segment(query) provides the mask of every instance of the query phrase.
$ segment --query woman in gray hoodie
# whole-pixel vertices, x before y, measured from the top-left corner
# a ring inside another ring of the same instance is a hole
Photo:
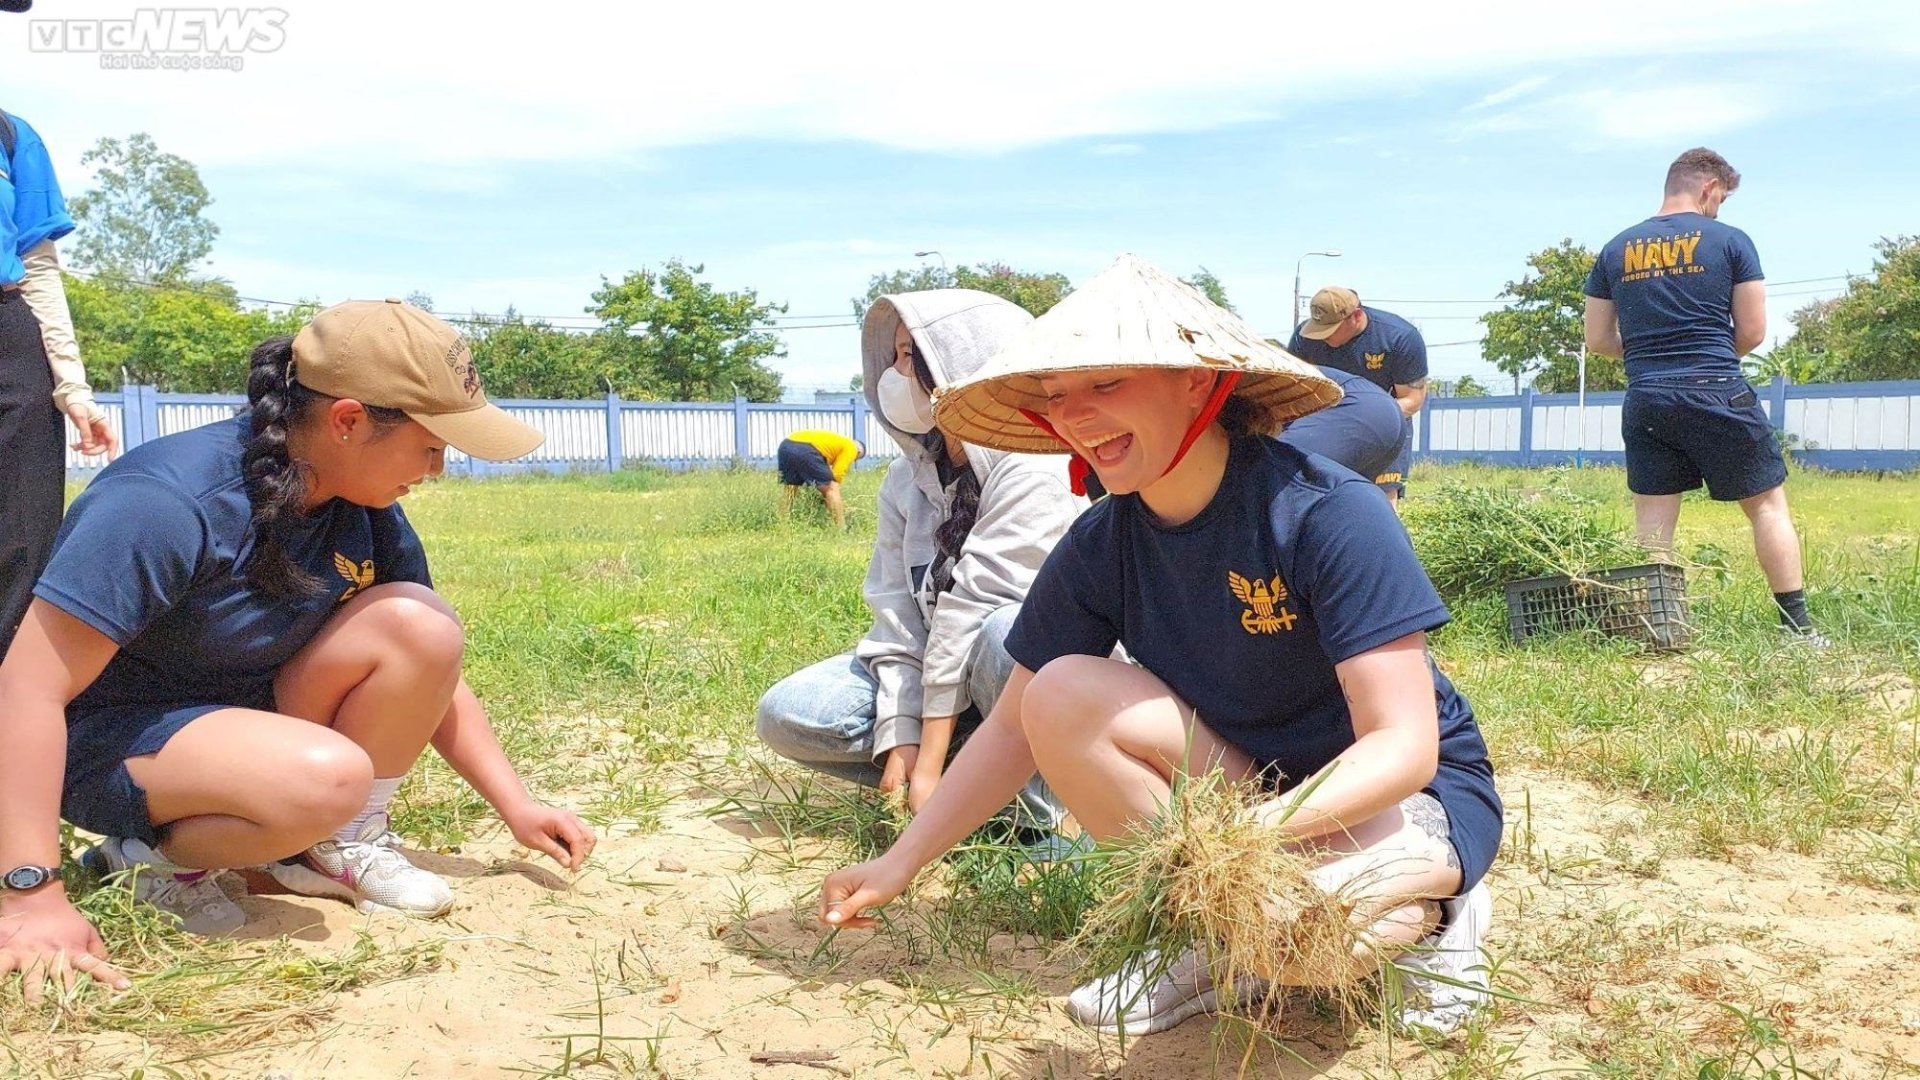
[[[875,620],[854,651],[815,663],[774,685],[758,703],[757,732],[766,745],[791,760],[837,777],[890,790],[906,784],[910,809],[918,810],[938,784],[949,750],[988,714],[1013,668],[1002,643],[1042,562],[1087,502],[1071,493],[1059,459],[981,448],[947,438],[932,424],[931,391],[970,374],[1032,322],[1032,316],[1014,304],[984,292],[952,289],[883,296],[869,308],[863,329],[863,388],[875,417],[904,451],[890,466],[879,495],[877,535],[863,590]],[[1017,798],[1028,823],[1053,827],[1063,812],[1038,776]]]

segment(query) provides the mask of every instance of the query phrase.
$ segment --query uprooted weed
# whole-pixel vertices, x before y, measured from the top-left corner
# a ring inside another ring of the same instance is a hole
[[[1580,493],[1551,473],[1540,486],[1452,486],[1440,488],[1405,505],[1405,519],[1416,550],[1436,588],[1451,603],[1499,594],[1509,581],[1560,574],[1577,577],[1597,570],[1646,562],[1647,555],[1599,500]]]
[[[1275,1029],[1283,997],[1251,992],[1277,978],[1291,984],[1321,986],[1344,1017],[1358,1016],[1362,991],[1350,977],[1358,936],[1352,924],[1358,889],[1329,893],[1310,877],[1311,858],[1282,840],[1279,828],[1291,810],[1263,823],[1253,809],[1270,796],[1256,785],[1232,783],[1217,771],[1177,778],[1167,807],[1152,822],[1090,855],[1100,898],[1068,945],[1083,957],[1086,970],[1097,977],[1125,971],[1140,977],[1127,983],[1145,989],[1190,950],[1199,951],[1230,1015],[1238,1014],[1255,1035]],[[1116,1019],[1136,1003],[1115,999]],[[1249,1038],[1242,1066],[1250,1062],[1258,1041]],[[1304,791],[1287,803],[1297,808]]]

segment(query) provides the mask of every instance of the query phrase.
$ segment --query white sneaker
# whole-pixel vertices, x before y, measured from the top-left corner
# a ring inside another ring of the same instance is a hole
[[[297,894],[343,899],[365,914],[392,913],[430,919],[444,914],[454,906],[451,890],[441,878],[408,862],[399,849],[400,839],[388,830],[389,817],[378,813],[362,826],[357,840],[323,840],[291,860],[269,864],[265,869],[283,886]]]
[[[171,864],[139,839],[109,837],[80,855],[81,863],[104,879],[118,878],[118,883],[129,886],[135,898],[171,916],[185,931],[201,936],[215,936],[233,931],[246,923],[246,913],[229,899],[217,881],[222,871],[191,870]]]
[[[1195,950],[1189,950],[1161,971],[1158,950],[1149,950],[1115,973],[1083,985],[1069,994],[1067,1012],[1077,1023],[1102,1033],[1137,1037],[1167,1030],[1200,1013],[1216,1011],[1222,1004],[1211,975]],[[1263,981],[1250,977],[1240,979],[1233,1001],[1242,1002],[1257,998],[1266,989]]]
[[[1834,646],[1832,640],[1811,625],[1800,627],[1781,624],[1781,636],[1791,645],[1818,650],[1830,649]]]
[[[1489,968],[1483,947],[1493,911],[1487,885],[1482,881],[1463,897],[1442,901],[1444,929],[1393,961],[1403,975],[1401,987],[1408,1000],[1402,1005],[1402,1025],[1424,1027],[1446,1035],[1461,1026],[1473,1011],[1490,1003]],[[1412,998],[1425,997],[1426,1005],[1420,1008]]]

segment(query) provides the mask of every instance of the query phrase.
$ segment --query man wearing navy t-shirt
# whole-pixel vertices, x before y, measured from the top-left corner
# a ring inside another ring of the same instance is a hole
[[[1372,477],[1396,507],[1410,467],[1413,418],[1425,401],[1428,370],[1425,342],[1419,331],[1407,320],[1384,310],[1362,305],[1355,290],[1337,286],[1320,289],[1311,300],[1310,318],[1295,330],[1287,351],[1312,363],[1365,377],[1393,397],[1403,416],[1400,450],[1389,467]]]
[[[1684,492],[1705,485],[1714,501],[1737,501],[1752,523],[1757,556],[1775,597],[1784,627],[1821,644],[1806,613],[1800,547],[1784,489],[1786,467],[1771,424],[1738,362],[1765,338],[1764,279],[1755,247],[1744,232],[1716,220],[1722,203],[1738,186],[1741,177],[1722,156],[1706,148],[1694,148],[1676,158],[1669,170],[1659,213],[1617,235],[1603,247],[1586,282],[1585,337],[1589,353],[1623,357],[1628,381],[1623,414],[1623,437],[1638,534],[1643,543],[1660,553],[1670,548]]]

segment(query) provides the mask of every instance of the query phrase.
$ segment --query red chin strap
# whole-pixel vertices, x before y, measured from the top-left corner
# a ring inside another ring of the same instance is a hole
[[[1086,479],[1092,471],[1090,464],[1076,452],[1071,449],[1071,444],[1059,434],[1044,417],[1032,410],[1022,408],[1018,410],[1032,423],[1064,446],[1068,446],[1070,458],[1068,469],[1070,488],[1073,494],[1083,496],[1087,494]]]
[[[1233,370],[1220,373],[1206,403],[1189,428],[1174,456],[1160,477],[1168,475],[1183,459],[1206,427],[1214,421],[1240,380],[1241,371]],[[1070,459],[1068,470],[1071,490],[1074,494],[1083,496],[1087,494],[1086,479],[1093,470],[1089,462],[1071,450],[1071,446],[1044,417],[1032,410],[1021,408],[1020,412],[1032,423],[1057,441],[1069,447]]]

